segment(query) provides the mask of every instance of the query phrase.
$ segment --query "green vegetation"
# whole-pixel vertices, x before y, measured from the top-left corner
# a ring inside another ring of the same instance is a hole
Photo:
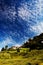
[[[30,39],[20,47],[24,48],[30,48],[30,51],[34,49],[39,49],[37,50],[43,49],[43,33],[38,36],[36,36]]]
[[[38,36],[36,36],[32,39],[30,39],[19,48],[17,48],[14,46],[10,48],[8,48],[8,46],[3,47],[0,53],[0,65],[43,65],[43,34],[42,34]]]
[[[28,48],[20,48],[20,52],[17,52],[17,50],[9,51],[4,51],[0,52],[0,65],[43,65],[43,50],[31,50],[30,52]]]

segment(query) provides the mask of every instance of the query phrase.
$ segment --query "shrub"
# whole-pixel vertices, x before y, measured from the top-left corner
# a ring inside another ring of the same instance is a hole
[[[16,49],[18,53],[19,51],[20,53],[20,49],[19,48]]]

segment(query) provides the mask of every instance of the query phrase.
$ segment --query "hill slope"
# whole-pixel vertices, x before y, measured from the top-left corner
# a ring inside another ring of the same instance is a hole
[[[37,49],[43,49],[43,33],[38,36],[33,37],[35,38],[30,39],[25,43],[21,46],[25,48]]]

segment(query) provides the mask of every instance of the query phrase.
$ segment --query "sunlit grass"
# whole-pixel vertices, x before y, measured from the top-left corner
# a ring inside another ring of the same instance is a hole
[[[43,65],[43,50],[33,50],[29,52],[29,49],[25,48],[20,49],[20,52],[15,51],[17,50],[13,51],[4,51],[0,52],[0,65],[31,65],[29,64],[34,65]]]

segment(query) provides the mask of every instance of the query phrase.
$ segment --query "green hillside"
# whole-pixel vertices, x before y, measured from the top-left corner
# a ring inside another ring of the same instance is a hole
[[[10,48],[7,47],[9,46],[5,46],[4,49],[3,47],[0,53],[0,65],[43,65],[43,33],[38,36],[33,37],[35,38],[30,39],[20,47],[15,49],[12,49],[16,47],[15,46]]]
[[[15,51],[17,50],[13,51],[4,51],[0,52],[0,65],[43,65],[43,50],[33,50],[29,52],[29,49],[25,48],[21,48],[20,51],[20,52]]]

